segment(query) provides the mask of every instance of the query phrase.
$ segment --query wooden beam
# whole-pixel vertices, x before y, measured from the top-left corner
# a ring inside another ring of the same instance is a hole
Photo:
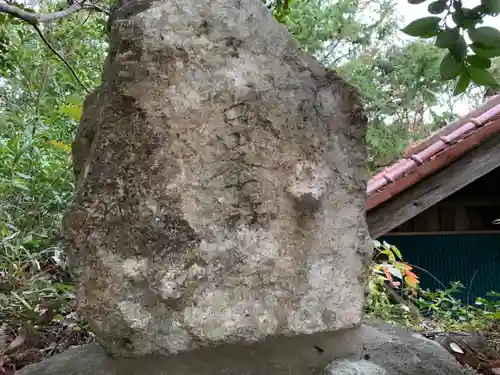
[[[500,166],[500,133],[469,152],[456,161],[439,171],[409,188],[380,206],[375,208],[367,213],[367,221],[372,238],[377,238],[410,219],[474,181]]]
[[[466,208],[462,206],[463,207],[458,207],[454,208],[454,230],[457,231],[465,231],[470,229],[469,226],[469,222],[467,214]]]
[[[440,202],[436,204],[436,208],[454,208],[459,206],[464,207],[496,207],[500,206],[500,194],[496,197],[488,198],[480,199],[482,198],[474,199],[469,198],[459,199],[447,199]]]
[[[426,211],[425,216],[427,218],[428,222],[428,226],[427,231],[431,231],[436,232],[440,230],[439,210],[438,210],[436,206],[430,208]]]

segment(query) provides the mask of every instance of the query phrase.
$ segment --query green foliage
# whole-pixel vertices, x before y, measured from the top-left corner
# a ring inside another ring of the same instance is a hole
[[[365,2],[361,0],[341,0],[331,3],[320,0],[294,0],[289,9],[287,16],[282,20],[296,40],[310,53],[315,55],[327,64],[334,64],[360,54],[361,52],[375,47],[385,43],[393,37],[396,30],[395,0],[384,0],[374,4]],[[367,13],[371,17],[366,17]]]
[[[443,13],[446,9],[447,5],[447,2],[446,1],[438,0],[439,1],[435,1],[431,2],[428,6],[428,9],[429,13],[434,14],[439,14]],[[420,2],[425,2],[425,0],[424,0]]]
[[[411,36],[417,37],[428,38],[432,37],[437,35],[439,31],[439,24],[441,20],[439,17],[429,16],[416,20],[412,22],[401,30],[405,33]]]
[[[369,170],[374,172],[398,158],[408,145],[427,136],[433,131],[450,121],[454,116],[450,111],[443,111],[443,107],[452,106],[455,100],[447,93],[453,89],[451,82],[443,82],[440,73],[444,51],[425,41],[416,41],[402,46],[397,45],[378,51],[370,51],[340,66],[338,71],[346,80],[355,85],[363,96],[370,122],[367,138]]]
[[[404,262],[400,250],[386,242],[382,243],[374,241],[376,255],[372,264],[369,285],[370,294],[367,299],[366,314],[369,318],[377,318],[393,323],[401,324],[416,330],[425,330],[446,332],[455,331],[487,331],[498,326],[500,319],[500,293],[489,292],[485,298],[479,298],[471,304],[456,297],[464,288],[460,282],[451,282],[449,287],[442,290],[431,291],[422,289],[418,286],[419,280],[418,276],[412,272],[412,266]],[[392,288],[393,292],[388,293],[388,287]]]
[[[454,95],[456,96],[463,93],[468,87],[470,83],[470,77],[466,72],[462,72],[464,73],[461,73],[459,78],[457,81],[454,91]]]
[[[436,38],[435,44],[437,47],[446,49],[450,48],[459,41],[460,37],[459,30],[456,28],[445,29],[444,31],[439,33]]]
[[[493,74],[488,71],[492,64],[490,59],[500,55],[500,31],[490,26],[478,26],[483,23],[486,16],[497,16],[500,11],[500,0],[481,0],[480,4],[473,8],[465,8],[461,0],[440,0],[429,3],[428,12],[434,15],[421,18],[413,21],[401,30],[409,36],[424,38],[430,38],[435,37],[435,46],[449,51],[443,58],[441,66],[441,77],[446,81],[456,79],[454,95],[458,95],[464,92],[472,81],[479,86],[498,87],[498,82]],[[423,3],[427,0],[407,0],[411,4],[418,4]],[[466,42],[465,35],[470,39],[470,44]],[[452,21],[454,26],[449,26]],[[436,16],[444,13],[444,16]]]
[[[278,22],[283,22],[285,18],[290,12],[290,6],[293,0],[261,0],[273,14],[275,18]]]
[[[68,319],[73,313],[73,286],[64,266],[64,255],[58,241],[62,216],[74,188],[74,181],[69,151],[81,113],[81,107],[85,93],[64,64],[47,48],[33,28],[13,18],[0,15],[0,50],[4,45],[0,58],[0,321],[8,325],[14,334],[27,330],[35,337],[49,345],[54,333],[68,327]],[[92,88],[98,86],[107,45],[101,16],[95,15],[87,19],[86,14],[79,13],[42,28],[45,36],[73,67],[86,86]],[[89,337],[77,331],[81,326],[77,323],[71,323],[71,332],[66,332],[68,338],[67,345],[71,345],[70,337]],[[54,353],[64,349],[64,345],[47,352]],[[0,358],[4,366],[16,364],[5,363],[5,358]]]
[[[443,59],[440,65],[440,69],[441,77],[446,80],[449,80],[458,76],[463,72],[463,66],[462,62],[456,60],[454,56],[450,53],[447,53]]]
[[[396,247],[385,242],[374,241],[375,255],[371,268],[371,272],[368,285],[370,292],[367,299],[366,313],[369,317],[382,319],[393,323],[412,322],[415,320],[412,316],[407,304],[398,303],[403,300],[403,296],[416,293],[419,281],[417,276],[411,271],[412,267],[403,261],[402,254]],[[393,301],[387,288],[393,288],[396,292],[402,296],[400,301]]]
[[[444,332],[457,331],[473,332],[476,331],[485,332],[498,325],[500,317],[500,305],[499,294],[495,292],[491,292],[487,293],[486,298],[479,298],[475,301],[464,301],[457,297],[465,288],[459,281],[451,283],[446,289],[433,291],[427,290],[423,290],[419,291],[418,296],[411,298],[412,304],[418,308],[423,317],[419,324],[421,328],[436,330]]]

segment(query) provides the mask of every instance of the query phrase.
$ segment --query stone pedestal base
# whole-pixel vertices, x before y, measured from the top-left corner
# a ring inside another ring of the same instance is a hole
[[[29,366],[20,371],[15,375],[221,375],[349,375],[465,375],[466,373],[450,354],[438,344],[412,332],[385,324],[363,325],[355,329],[286,338],[278,338],[251,345],[243,344],[224,345],[216,348],[206,348],[171,356],[152,356],[130,359],[108,357],[102,348],[95,344],[73,349],[35,365]]]

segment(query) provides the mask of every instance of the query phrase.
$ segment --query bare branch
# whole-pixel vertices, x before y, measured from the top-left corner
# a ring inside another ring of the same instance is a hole
[[[85,4],[86,0],[79,2],[76,1],[69,7],[59,11],[48,13],[41,13],[29,12],[9,3],[4,0],[0,0],[0,13],[6,13],[25,21],[33,25],[37,25],[41,23],[46,23],[70,16],[70,15],[85,9],[88,10],[97,10],[109,16],[109,10],[95,4]]]
[[[107,10],[106,8],[94,3],[90,4],[86,4],[83,6],[85,9],[96,10],[108,16],[110,16],[111,13],[108,8]]]
[[[97,10],[106,14],[108,14],[108,10],[93,4],[85,4],[86,0],[79,2],[75,2],[68,7],[60,11],[42,14],[42,13],[29,12],[8,3],[4,0],[0,0],[0,13],[5,13],[22,20],[32,25],[46,46],[63,62],[80,85],[86,92],[90,92],[78,76],[72,66],[68,62],[50,43],[39,28],[39,24],[53,21],[70,16],[72,14],[84,9],[91,10]]]
[[[37,24],[33,24],[33,26],[39,35],[42,40],[51,51],[63,62],[80,85],[88,94],[89,90],[81,80],[78,76],[73,68],[68,62],[51,44],[46,38],[41,31]]]
[[[33,25],[38,25],[38,24],[52,21],[60,19],[66,17],[83,9],[84,9],[83,5],[76,2],[69,7],[60,11],[49,13],[44,14],[40,13],[29,12],[22,9],[16,6],[9,4],[3,0],[0,0],[0,12],[12,15]]]
[[[81,3],[75,2],[70,6],[60,11],[54,12],[53,13],[41,14],[38,15],[38,22],[41,23],[51,22],[52,21],[67,17],[72,14],[84,9],[83,5],[84,1]]]

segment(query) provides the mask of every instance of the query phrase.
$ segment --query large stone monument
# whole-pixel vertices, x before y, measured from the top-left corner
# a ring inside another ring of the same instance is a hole
[[[361,326],[368,266],[373,251],[364,213],[366,180],[364,139],[367,122],[355,89],[300,50],[285,29],[276,22],[260,0],[132,0],[119,3],[111,18],[111,42],[101,87],[87,98],[73,152],[78,179],[74,200],[65,217],[65,237],[76,282],[78,308],[97,336],[98,344],[78,348],[22,370],[21,374],[46,375],[219,375],[292,375],[365,373],[370,374],[457,374],[457,367],[425,365],[415,372],[409,354],[419,350],[429,359],[429,344],[413,343],[411,336],[399,345],[394,335]],[[408,347],[415,346],[398,357],[399,365],[387,365],[387,352]]]
[[[132,356],[154,353],[169,354],[226,343],[262,341],[274,336],[292,336],[359,326],[364,302],[366,274],[372,247],[364,216],[365,179],[364,139],[366,119],[355,91],[336,75],[298,49],[293,40],[258,0],[167,0],[150,3],[131,1],[120,4],[113,17],[110,48],[101,88],[87,99],[74,151],[78,182],[73,203],[64,221],[73,267],[79,285],[78,298],[80,310],[105,348],[112,354]]]

